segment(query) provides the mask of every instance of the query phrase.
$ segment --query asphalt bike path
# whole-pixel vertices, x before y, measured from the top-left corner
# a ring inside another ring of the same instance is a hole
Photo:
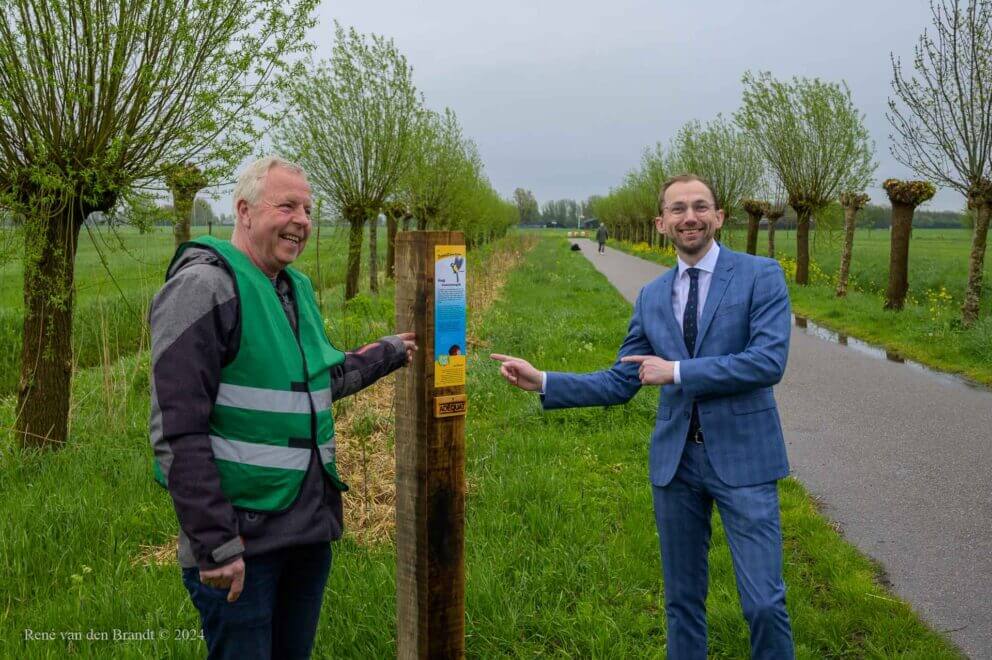
[[[784,380],[775,389],[792,471],[819,502],[824,515],[837,524],[845,538],[883,565],[894,592],[910,603],[931,626],[947,635],[973,659],[992,659],[992,471],[992,391],[877,357],[809,334],[793,326],[788,364]],[[582,252],[632,305],[642,285],[668,270],[664,267],[607,247],[603,255],[592,240],[575,239]]]

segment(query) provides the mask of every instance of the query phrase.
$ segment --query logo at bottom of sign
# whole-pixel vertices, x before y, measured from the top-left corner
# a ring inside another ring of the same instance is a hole
[[[434,401],[435,403],[434,410],[436,418],[452,417],[465,415],[467,410],[467,398],[465,394],[435,397]]]

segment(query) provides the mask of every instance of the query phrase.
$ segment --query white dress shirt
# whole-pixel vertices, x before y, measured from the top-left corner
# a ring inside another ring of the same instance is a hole
[[[701,318],[720,250],[719,245],[714,241],[705,255],[693,266],[689,266],[679,257],[677,261],[677,272],[673,288],[672,302],[674,315],[679,327],[683,326],[684,311],[687,303],[690,286],[690,277],[686,272],[688,268],[695,267],[700,271],[698,275],[698,290],[697,323]],[[674,384],[681,384],[680,371],[680,362],[674,361]]]

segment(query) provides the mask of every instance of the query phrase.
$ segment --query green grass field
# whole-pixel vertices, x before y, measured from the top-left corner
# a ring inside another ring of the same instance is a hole
[[[859,230],[855,237],[848,297],[837,299],[835,293],[842,238],[840,232],[815,234],[811,244],[810,286],[800,287],[793,283],[795,256],[795,231],[776,231],[776,254],[787,274],[793,311],[835,331],[876,344],[902,356],[940,370],[961,374],[977,382],[992,386],[992,259],[986,258],[981,318],[973,327],[964,330],[960,323],[960,310],[967,278],[970,232],[963,229],[914,229],[910,249],[910,288],[904,311],[896,312],[883,310],[884,292],[888,282],[889,235],[887,230]],[[611,240],[611,246],[666,265],[674,264],[674,256]],[[737,228],[726,241],[732,249],[743,250],[744,233]],[[767,255],[767,234],[764,230],[759,234],[758,255]]]
[[[564,239],[543,240],[510,277],[501,297],[481,318],[479,339],[487,345],[469,354],[470,415],[467,420],[466,629],[470,658],[521,657],[664,658],[665,650],[660,566],[646,466],[647,444],[656,406],[656,391],[647,387],[626,406],[542,413],[536,396],[508,388],[486,355],[492,350],[522,355],[544,368],[586,371],[609,366],[624,334],[631,308],[585,259],[568,251]],[[90,657],[203,657],[202,642],[182,639],[181,631],[196,630],[197,616],[180,581],[178,567],[134,564],[142,545],[164,544],[177,526],[168,496],[151,481],[147,434],[148,352],[143,350],[114,362],[112,374],[101,368],[83,369],[75,380],[71,445],[56,453],[22,452],[0,434],[0,587],[0,657],[33,658]],[[958,658],[958,653],[880,585],[877,568],[848,545],[817,512],[800,484],[788,479],[781,484],[788,600],[799,658]],[[391,544],[367,549],[347,537],[337,545],[319,630],[315,658],[382,658],[395,656],[395,553]],[[746,627],[740,614],[727,544],[717,519],[713,539],[709,609],[712,658],[739,658],[748,656]],[[84,640],[89,631],[151,631],[160,639],[127,643]],[[367,323],[388,325],[393,310],[388,294],[377,302],[366,296]],[[0,426],[9,426],[14,401],[0,397]],[[24,630],[54,633],[54,641],[26,640]],[[60,632],[82,632],[83,640],[58,640]]]
[[[135,352],[147,344],[147,309],[153,295],[162,286],[166,269],[174,253],[171,228],[158,228],[145,235],[131,229],[112,230],[101,228],[87,232],[84,227],[76,260],[76,298],[73,327],[74,357],[79,368],[95,366]],[[318,278],[316,234],[312,234],[306,250],[297,265],[323,292],[327,316],[350,327],[361,317],[362,301],[356,301],[357,312],[346,320],[335,312],[341,309],[346,256],[346,227],[321,227],[321,258]],[[18,381],[23,321],[23,280],[22,263],[13,259],[0,267],[0,395],[13,392]],[[380,280],[385,257],[385,230],[379,232]],[[362,291],[368,289],[367,252],[363,257]],[[214,229],[214,235],[226,238],[231,234],[229,226]],[[194,227],[193,236],[205,233],[206,228]]]
[[[928,291],[938,292],[943,288],[951,295],[952,305],[959,307],[963,299],[967,276],[972,233],[965,229],[916,229],[912,232],[909,263],[910,298],[918,303],[926,301]],[[850,284],[857,290],[883,296],[888,282],[890,237],[888,230],[877,229],[871,230],[860,229],[856,232],[853,249]],[[836,283],[843,238],[841,230],[814,232],[811,244],[811,254],[824,276]],[[778,230],[776,234],[776,252],[794,259],[796,252],[795,231]],[[985,261],[983,288],[984,311],[992,310],[992,260]],[[764,230],[759,234],[758,254],[767,255],[767,234]],[[743,249],[744,233],[738,230],[734,235],[733,249]]]

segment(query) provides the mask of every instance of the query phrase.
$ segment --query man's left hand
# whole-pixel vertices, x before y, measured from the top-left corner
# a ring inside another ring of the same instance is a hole
[[[412,363],[414,353],[419,349],[416,343],[416,334],[413,332],[404,332],[397,335],[403,342],[407,355],[407,360],[406,364],[408,365]]]
[[[631,363],[636,363],[640,365],[638,374],[642,385],[664,385],[674,382],[674,363],[655,356],[634,355],[622,357],[620,362]]]

